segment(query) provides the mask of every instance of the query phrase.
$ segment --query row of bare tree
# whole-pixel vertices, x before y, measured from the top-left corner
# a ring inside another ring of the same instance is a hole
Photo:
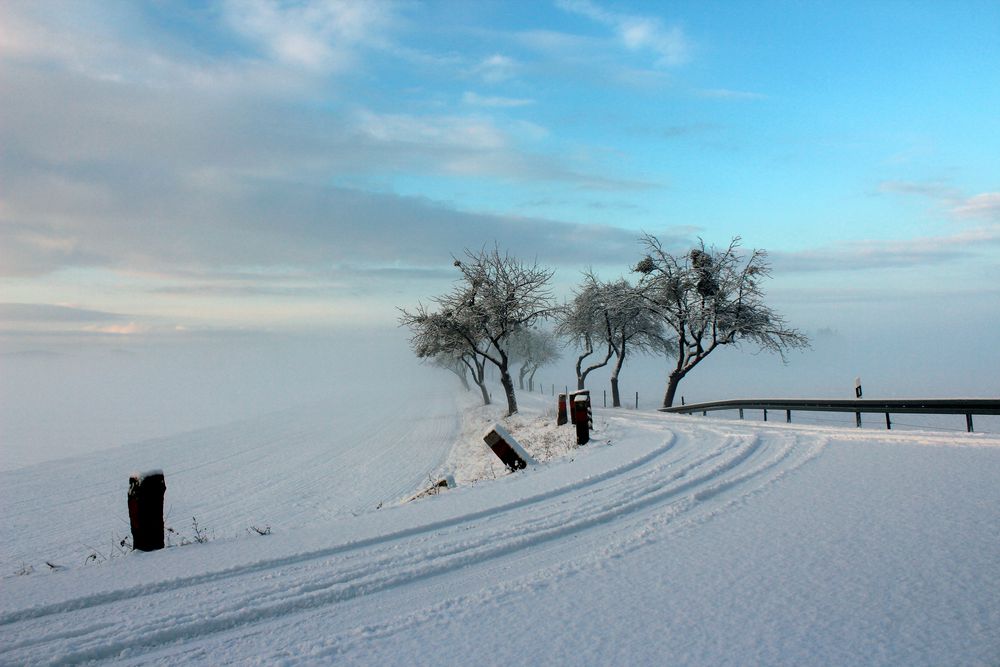
[[[654,235],[642,236],[646,254],[631,270],[640,277],[634,285],[624,278],[606,283],[588,271],[567,304],[558,305],[549,286],[554,272],[537,264],[523,262],[496,248],[464,253],[466,258],[453,261],[462,275],[449,292],[431,299],[432,307],[421,303],[412,311],[401,309],[400,323],[411,328],[411,345],[416,355],[455,372],[467,384],[469,375],[480,390],[485,404],[491,401],[486,385],[487,363],[498,368],[510,415],[518,411],[511,366],[519,365],[519,388],[533,390],[535,371],[559,357],[558,338],[567,342],[576,352],[577,389],[584,389],[588,374],[613,362],[611,380],[613,406],[620,407],[618,380],[626,359],[635,352],[660,353],[674,359],[662,405],[672,405],[679,382],[701,361],[718,347],[746,342],[782,356],[787,349],[808,346],[808,339],[765,304],[760,282],[771,274],[764,250],[740,253],[740,237],[734,238],[723,250],[703,244],[679,255],[668,252]],[[555,322],[554,330],[542,328],[542,322]]]

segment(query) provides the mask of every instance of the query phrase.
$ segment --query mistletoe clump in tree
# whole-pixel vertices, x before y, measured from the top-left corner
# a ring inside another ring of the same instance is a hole
[[[498,368],[510,415],[517,412],[517,404],[510,369],[512,358],[511,346],[516,337],[539,321],[550,316],[555,307],[549,285],[553,272],[534,263],[529,265],[501,252],[495,245],[492,250],[466,251],[464,260],[454,259],[454,265],[462,274],[450,292],[432,299],[438,308],[432,310],[421,303],[413,313],[402,309],[400,323],[411,328],[411,346],[419,358],[432,357],[438,354],[468,355],[478,364],[492,363]],[[482,376],[482,368],[477,366],[474,376]],[[487,403],[489,399],[484,387],[480,385]]]
[[[646,306],[677,339],[671,347],[677,362],[669,376],[663,407],[671,407],[679,383],[693,368],[718,347],[748,342],[764,350],[778,353],[784,362],[787,349],[808,347],[808,338],[798,330],[788,326],[784,319],[765,303],[761,282],[770,275],[766,252],[755,249],[745,256],[739,252],[740,238],[736,236],[724,250],[706,247],[704,241],[685,255],[676,256],[665,251],[656,236],[645,235],[642,239],[648,253],[633,269],[642,275],[639,285]]]

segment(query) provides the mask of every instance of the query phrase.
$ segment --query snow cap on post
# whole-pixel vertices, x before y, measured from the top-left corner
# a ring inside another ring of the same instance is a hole
[[[130,525],[133,541],[133,548],[139,551],[152,551],[165,548],[163,510],[164,496],[166,488],[163,471],[159,469],[142,472],[133,472],[130,477],[127,497]]]

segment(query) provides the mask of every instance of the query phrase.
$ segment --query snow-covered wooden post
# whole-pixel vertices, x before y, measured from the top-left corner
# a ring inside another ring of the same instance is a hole
[[[509,470],[514,471],[525,468],[529,465],[536,462],[502,425],[495,424],[486,431],[483,437],[484,441]]]
[[[589,399],[589,395],[577,394],[573,400],[573,421],[576,426],[577,436],[577,444],[582,445],[587,444],[590,438]]]
[[[165,489],[164,475],[162,470],[152,470],[142,473],[137,472],[130,475],[128,494],[128,509],[134,549],[142,551],[150,551],[164,548],[164,531],[163,504]]]
[[[589,390],[584,389],[582,390],[578,390],[570,394],[570,402],[574,403],[578,397],[583,397],[586,404],[586,419],[588,428],[593,428],[592,407],[591,398]],[[571,420],[575,425],[576,421],[576,414],[571,405]]]

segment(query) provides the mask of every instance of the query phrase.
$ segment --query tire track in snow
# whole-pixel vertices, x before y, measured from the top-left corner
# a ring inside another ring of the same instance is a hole
[[[330,557],[354,550],[360,550],[452,527],[473,523],[481,519],[525,507],[604,482],[613,477],[624,474],[661,456],[673,446],[672,438],[661,447],[634,460],[628,464],[556,489],[483,510],[440,521],[422,524],[374,537],[281,558],[265,560],[220,571],[127,588],[78,598],[48,605],[0,614],[0,627],[24,620],[103,605],[139,597],[227,580],[231,578]]]
[[[113,551],[118,541],[129,533],[125,500],[129,472],[152,467],[167,471],[167,524],[184,532],[192,517],[221,537],[243,535],[248,524],[279,526],[289,531],[322,519],[371,510],[381,501],[389,502],[424,487],[428,471],[442,465],[461,430],[454,393],[433,388],[407,401],[391,417],[350,404],[340,410],[326,402],[284,410],[264,416],[90,454],[0,473],[0,506],[10,508],[0,516],[0,566],[11,578],[21,563],[33,563],[37,568],[46,560],[62,565],[82,562],[88,553]],[[289,499],[276,504],[274,498]]]
[[[682,456],[661,460],[676,447],[674,440],[624,465],[578,482],[493,508],[353,543],[196,577],[101,594],[3,616],[0,624],[11,624],[58,614],[92,611],[97,605],[130,603],[135,597],[178,592],[181,588],[198,585],[218,586],[220,591],[199,596],[205,602],[184,613],[135,619],[128,627],[109,630],[91,626],[90,647],[62,654],[55,645],[53,659],[61,661],[91,660],[115,657],[125,651],[146,651],[184,639],[197,638],[349,600],[450,572],[471,565],[478,565],[569,536],[577,536],[597,526],[650,509],[667,507],[675,516],[769,471],[785,475],[793,445],[771,447],[758,439],[729,435],[715,449],[695,455],[697,447],[688,442]],[[252,591],[240,589],[226,599],[224,583],[236,577],[252,578],[255,573],[271,570],[266,587],[255,581]],[[60,640],[53,638],[29,638],[3,649],[39,648],[38,643]],[[532,513],[519,522],[503,515]],[[466,536],[478,521],[486,525]],[[80,632],[74,632],[75,644],[80,647]],[[388,545],[409,538],[405,545]]]

